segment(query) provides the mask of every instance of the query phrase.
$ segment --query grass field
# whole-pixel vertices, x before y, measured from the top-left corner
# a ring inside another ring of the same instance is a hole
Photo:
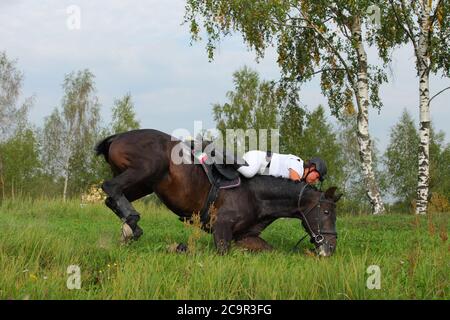
[[[264,253],[250,253],[235,247],[227,256],[216,255],[212,236],[178,222],[177,216],[163,208],[138,202],[137,207],[142,214],[141,225],[145,233],[139,241],[126,246],[119,243],[120,220],[102,204],[81,207],[79,201],[4,201],[0,206],[0,299],[449,299],[449,258],[450,244],[447,238],[450,214],[444,214],[419,217],[402,215],[368,216],[338,216],[338,250],[332,258],[318,258],[308,253],[309,243],[303,241],[298,252],[293,252],[292,248],[304,232],[296,220],[278,220],[263,233],[263,238],[274,246],[275,251]],[[81,290],[68,290],[66,283],[68,278],[67,269],[69,265],[79,265],[81,272]],[[381,272],[381,288],[369,290],[366,285],[369,265],[379,265]],[[182,254],[172,252],[167,248],[178,242],[190,243],[191,252]]]

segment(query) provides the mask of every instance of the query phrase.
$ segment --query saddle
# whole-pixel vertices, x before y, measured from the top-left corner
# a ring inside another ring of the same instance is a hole
[[[205,173],[211,185],[206,201],[200,212],[200,220],[203,225],[207,225],[210,220],[210,213],[209,213],[211,206],[216,200],[220,189],[230,189],[239,187],[241,183],[240,175],[237,169],[240,166],[237,160],[230,164],[230,155],[222,150],[214,149],[210,154],[214,156],[216,161],[208,161],[206,154],[201,152],[196,153],[196,149],[194,147],[194,142],[192,141],[189,146],[194,159],[197,159],[197,165],[200,165]],[[206,142],[207,146],[212,142]]]

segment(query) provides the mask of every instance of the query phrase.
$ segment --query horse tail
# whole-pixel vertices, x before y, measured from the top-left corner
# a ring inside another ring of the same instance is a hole
[[[97,156],[101,155],[102,153],[107,163],[108,161],[108,157],[109,149],[110,145],[118,135],[119,134],[115,134],[115,135],[108,136],[108,137],[102,140],[96,145],[94,150],[95,150]]]

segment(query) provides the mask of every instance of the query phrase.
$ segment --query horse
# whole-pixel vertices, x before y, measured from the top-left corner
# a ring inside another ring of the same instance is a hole
[[[202,167],[197,164],[176,163],[172,158],[174,149],[181,141],[163,132],[152,129],[140,129],[109,136],[98,143],[95,148],[96,155],[103,155],[112,170],[113,178],[103,182],[101,187],[107,195],[105,203],[122,221],[122,235],[125,241],[136,240],[144,233],[138,224],[141,216],[130,203],[154,192],[168,208],[182,219],[190,219],[203,208],[208,197],[211,185]],[[212,234],[218,254],[227,254],[232,242],[258,250],[271,249],[270,245],[260,237],[261,232],[275,220],[281,218],[296,218],[300,220],[320,256],[330,256],[335,250],[337,243],[336,220],[336,203],[341,195],[335,194],[336,187],[332,187],[323,192],[305,183],[273,176],[261,175],[248,179],[241,177],[240,187],[219,190],[214,202],[215,213],[213,223],[204,229]]]

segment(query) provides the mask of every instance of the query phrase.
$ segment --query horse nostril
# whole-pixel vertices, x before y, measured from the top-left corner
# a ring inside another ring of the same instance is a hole
[[[316,251],[319,256],[327,257],[331,256],[334,252],[336,247],[329,243],[330,242],[326,242],[321,245],[317,247]]]

